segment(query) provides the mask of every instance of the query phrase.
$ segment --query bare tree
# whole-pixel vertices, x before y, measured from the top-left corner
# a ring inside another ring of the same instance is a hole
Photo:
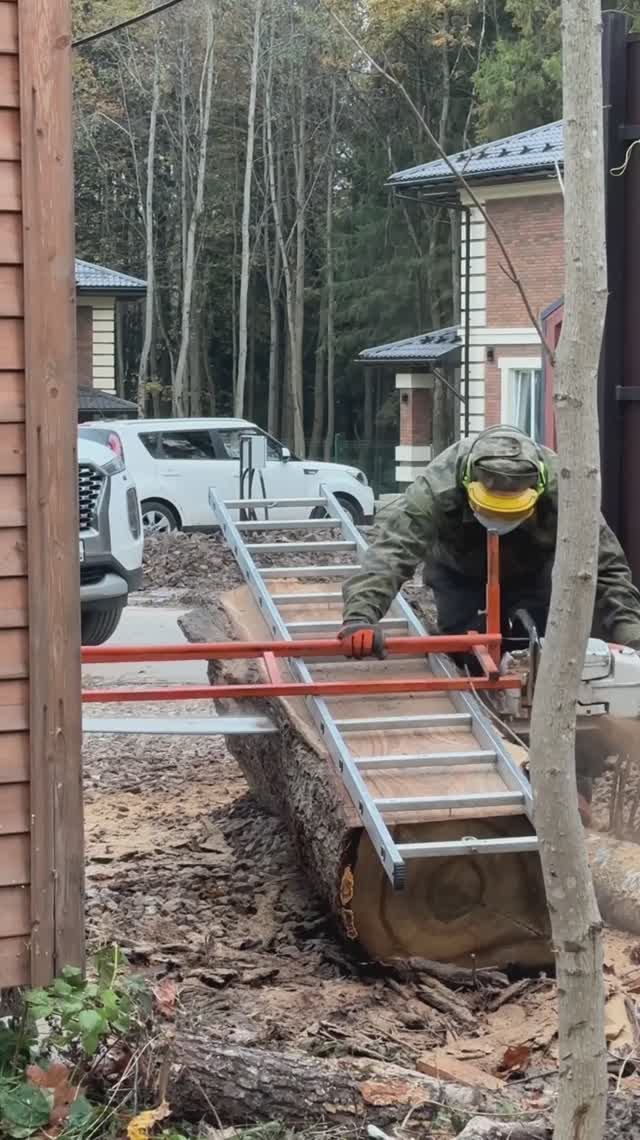
[[[146,286],[143,341],[138,372],[137,401],[141,414],[145,413],[149,361],[152,348],[155,301],[154,217],[153,210],[155,165],[155,153],[158,115],[160,103],[160,63],[158,47],[156,42],[154,54],[151,109],[150,114],[146,169],[146,188],[144,202],[142,209],[145,235],[146,259]]]
[[[253,41],[247,121],[247,143],[246,147],[241,230],[241,262],[238,319],[238,364],[234,403],[234,408],[236,416],[242,416],[244,412],[248,341],[247,320],[250,265],[250,225],[254,156],[256,99],[257,93],[260,46],[260,30],[263,4],[263,0],[256,0],[253,31]]]
[[[205,7],[206,29],[206,42],[199,89],[199,108],[198,119],[199,149],[195,196],[191,211],[187,233],[182,297],[181,338],[173,389],[173,413],[181,417],[188,412],[185,380],[187,375],[191,333],[191,317],[194,282],[197,264],[197,241],[198,225],[204,206],[204,192],[207,163],[214,73],[214,18],[211,2],[206,2]]]
[[[287,372],[289,377],[294,449],[298,455],[305,455],[305,445],[302,406],[302,345],[298,346],[298,333],[302,332],[299,309],[296,303],[297,290],[300,283],[300,271],[302,267],[302,286],[304,282],[304,261],[300,267],[300,250],[298,250],[295,281],[292,273],[287,246],[284,236],[281,203],[282,197],[276,186],[272,99],[274,46],[272,33],[269,55],[268,71],[265,84],[265,103],[268,185],[276,237],[280,250],[283,277],[284,275],[288,338],[286,355],[289,362]],[[300,208],[305,209],[304,196],[301,204],[296,194],[296,217]],[[298,166],[299,176],[304,180],[304,171]],[[298,164],[301,157],[298,152]],[[305,313],[302,306],[302,318]],[[299,375],[300,384],[296,381]]]
[[[599,0],[562,0],[565,184],[565,313],[554,378],[554,399],[559,458],[559,519],[550,613],[532,713],[530,758],[535,800],[535,817],[556,954],[559,1001],[559,1047],[560,1065],[555,1140],[600,1140],[604,1129],[607,1083],[601,922],[595,897],[577,803],[575,771],[576,703],[593,614],[598,564],[600,485],[597,409],[597,373],[606,306],[606,280]]]
[[[333,453],[335,430],[335,283],[333,226],[335,167],[336,153],[335,138],[336,116],[336,79],[334,75],[332,90],[330,120],[330,143],[327,167],[326,230],[326,303],[327,379],[327,402],[326,431],[324,443],[324,459],[331,460]]]

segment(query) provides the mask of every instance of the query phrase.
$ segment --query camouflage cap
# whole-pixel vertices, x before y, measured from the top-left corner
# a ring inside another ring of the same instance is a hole
[[[500,425],[489,429],[477,437],[468,452],[465,480],[477,480],[490,489],[498,491],[517,491],[538,485],[541,475],[541,457],[534,440],[516,428]]]

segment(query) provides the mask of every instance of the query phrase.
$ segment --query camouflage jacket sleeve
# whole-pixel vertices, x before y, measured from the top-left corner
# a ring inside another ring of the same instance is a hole
[[[412,485],[380,525],[377,535],[365,554],[362,565],[346,582],[343,588],[344,604],[344,620],[360,619],[374,623],[382,618],[404,582],[412,577],[418,564],[423,560],[432,536],[433,496],[427,480],[422,475]]]
[[[598,576],[596,592],[596,624],[600,626],[600,632],[610,642],[625,645],[640,645],[640,593],[633,584],[630,570],[623,551],[617,539],[602,519],[600,529]]]

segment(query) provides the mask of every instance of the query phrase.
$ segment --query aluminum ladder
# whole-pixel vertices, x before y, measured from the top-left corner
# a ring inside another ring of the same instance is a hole
[[[535,833],[502,838],[477,838],[470,835],[455,841],[395,843],[387,817],[400,813],[447,809],[468,809],[472,817],[474,808],[517,806],[530,821],[534,818],[531,787],[475,696],[462,692],[448,693],[455,710],[452,714],[427,713],[410,717],[381,716],[353,719],[334,718],[326,698],[311,696],[304,697],[311,716],[335,764],[394,889],[403,889],[406,877],[406,861],[416,858],[537,851],[538,845]],[[340,621],[287,622],[287,607],[312,600],[336,602],[343,595],[330,589],[317,593],[269,593],[268,579],[344,579],[354,571],[368,545],[330,490],[322,486],[318,498],[281,498],[223,500],[213,487],[209,491],[209,504],[273,639],[294,640],[294,634],[337,633]],[[492,767],[504,785],[504,792],[463,795],[395,798],[375,798],[367,784],[366,773],[378,769],[439,768],[472,764]],[[346,738],[353,733],[379,730],[437,728],[444,727],[470,729],[476,747],[470,751],[360,756],[353,755]],[[299,553],[312,554],[353,552],[354,560],[351,564],[321,565],[310,560],[307,565],[258,566],[253,555]],[[384,629],[426,637],[424,626],[400,592],[381,623]],[[449,659],[432,653],[427,661],[430,672],[443,678],[455,676]],[[277,508],[299,509],[300,518],[290,520],[256,519],[256,511]],[[296,680],[313,682],[308,661],[292,657],[286,661]],[[296,540],[296,532],[329,529],[340,529],[340,539]],[[267,534],[273,530],[292,533],[291,542],[246,541],[251,532]],[[234,521],[230,511],[255,515],[249,521]],[[321,508],[324,517],[307,517],[314,508]],[[424,656],[415,664],[426,667]]]

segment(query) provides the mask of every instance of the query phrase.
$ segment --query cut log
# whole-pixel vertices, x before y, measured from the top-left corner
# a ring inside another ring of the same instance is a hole
[[[525,967],[545,967],[551,963],[546,905],[538,858],[530,853],[409,860],[405,890],[394,891],[302,700],[296,698],[265,701],[215,702],[220,713],[237,715],[249,711],[267,713],[278,727],[277,735],[227,738],[227,746],[239,764],[259,805],[284,819],[310,880],[336,916],[343,935],[359,942],[365,954],[374,959],[423,958],[469,967],[498,966],[515,963]],[[419,820],[406,813],[392,821],[394,838],[399,842],[459,839],[465,836],[496,837],[527,833],[531,826],[511,807],[501,812],[476,811],[471,822],[466,811],[433,811]],[[488,766],[470,765],[464,768],[386,769],[376,777],[375,796],[396,796],[504,791],[504,784]],[[269,634],[246,587],[220,595],[212,608],[187,615],[180,623],[188,640],[264,640]],[[477,746],[468,727],[350,734],[348,743],[355,755],[404,753],[420,750],[463,751]],[[335,717],[350,718],[453,711],[448,695],[408,694],[381,698],[346,697],[330,702]],[[414,676],[423,665],[398,659],[381,662],[340,662],[313,666],[314,676],[364,677],[372,668],[378,676]],[[267,679],[256,661],[209,662],[209,680],[247,683]],[[288,606],[288,621],[311,617],[310,611]],[[268,581],[274,592],[293,592],[296,583]],[[297,586],[308,595],[315,585],[306,580]],[[328,616],[320,605],[312,612],[315,619]]]
[[[588,838],[588,849],[596,895],[601,915],[607,926],[640,935],[640,845],[627,841],[618,840],[606,834],[591,833]]]
[[[294,1053],[279,1053],[224,1044],[201,1034],[195,1036],[192,1029],[178,1030],[171,1052],[172,1063],[166,1097],[176,1119],[214,1121],[217,1116],[224,1122],[243,1124],[275,1120],[286,1121],[288,1126],[307,1125],[311,1122],[326,1122],[352,1130],[368,1123],[384,1127],[402,1121],[412,1109],[412,1123],[433,1119],[440,1105],[472,1114],[491,1106],[484,1090],[444,1082],[418,1072],[363,1058],[322,1059]]]

